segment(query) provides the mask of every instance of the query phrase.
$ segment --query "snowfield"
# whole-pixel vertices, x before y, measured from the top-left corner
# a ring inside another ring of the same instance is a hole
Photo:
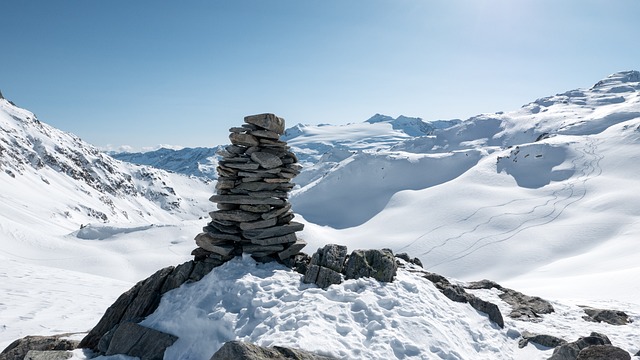
[[[393,283],[383,284],[368,279],[350,280],[324,290],[300,282],[300,275],[276,264],[257,264],[250,258],[237,258],[221,266],[197,283],[187,284],[164,295],[159,308],[141,324],[181,337],[165,354],[170,359],[208,359],[226,340],[239,339],[262,345],[284,345],[342,358],[393,359],[547,359],[553,350],[531,344],[520,350],[517,343],[522,331],[554,335],[572,341],[593,331],[608,335],[614,344],[634,354],[640,350],[640,272],[638,238],[640,234],[640,165],[640,72],[630,71],[613,74],[589,89],[578,89],[536,100],[515,111],[479,115],[466,120],[426,121],[417,118],[376,116],[363,123],[344,125],[295,125],[284,136],[305,167],[290,198],[298,220],[306,225],[299,235],[310,244],[303,250],[309,254],[328,243],[346,244],[349,249],[388,248],[420,258],[426,271],[435,272],[462,283],[486,278],[521,292],[550,300],[557,311],[535,323],[506,319],[502,330],[468,305],[450,302],[419,274],[423,270],[407,265]],[[214,191],[214,181],[116,161],[77,138],[38,121],[32,114],[0,98],[0,298],[0,348],[25,335],[87,332],[121,293],[160,268],[190,260],[194,241],[214,205],[207,200]],[[583,321],[582,305],[625,311],[634,322],[622,327]],[[205,156],[208,167],[184,163],[189,156],[187,151],[169,162],[176,169],[211,169],[217,160]],[[498,304],[504,316],[511,310],[492,290],[473,290],[475,295]],[[74,359],[85,359],[91,355],[77,350]]]

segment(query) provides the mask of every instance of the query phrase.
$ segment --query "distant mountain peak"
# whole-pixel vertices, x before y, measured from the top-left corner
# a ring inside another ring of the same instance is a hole
[[[633,82],[640,82],[640,71],[634,70],[627,71],[622,71],[614,73],[610,75],[606,78],[597,82],[592,88],[593,89],[608,85],[623,84]]]

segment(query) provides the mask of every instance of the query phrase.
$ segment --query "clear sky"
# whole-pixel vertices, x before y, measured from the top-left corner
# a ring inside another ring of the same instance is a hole
[[[105,149],[128,145],[138,149],[164,144],[188,146],[212,146],[228,142],[228,128],[242,123],[244,115],[271,111],[288,120],[286,125],[361,122],[376,113],[421,117],[426,120],[465,118],[481,113],[512,110],[537,98],[580,87],[588,87],[609,74],[621,70],[640,69],[640,0],[299,0],[204,0],[182,1],[146,0],[30,0],[24,1],[0,0],[0,89],[7,98],[36,113],[41,120]]]

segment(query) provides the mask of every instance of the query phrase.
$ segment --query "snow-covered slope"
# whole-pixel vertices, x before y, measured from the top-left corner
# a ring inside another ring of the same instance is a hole
[[[516,111],[476,116],[451,127],[435,131],[430,135],[398,141],[392,148],[360,151],[341,160],[319,179],[299,189],[292,197],[293,206],[309,223],[305,229],[307,240],[322,242],[325,238],[354,247],[386,247],[418,256],[428,269],[462,279],[488,278],[508,282],[517,288],[552,296],[606,298],[612,294],[629,301],[638,301],[640,288],[631,284],[640,276],[635,240],[640,233],[640,196],[637,191],[640,177],[640,80],[638,71],[615,73],[590,89],[575,90],[537,100]],[[332,138],[331,129],[324,126],[324,137]],[[545,286],[551,280],[563,286]]]
[[[185,220],[195,220],[204,215],[212,208],[208,198],[212,192],[214,184],[148,167],[132,165],[113,159],[71,134],[63,132],[37,120],[31,112],[17,107],[5,99],[0,99],[0,225],[0,258],[23,261],[38,265],[44,265],[134,281],[144,274],[148,274],[167,264],[167,247],[171,241],[183,242],[186,238],[192,239],[194,230],[186,235],[164,232],[168,239],[154,243],[153,233],[161,227],[176,229],[183,228]],[[123,244],[115,240],[129,233],[130,237],[139,239],[135,243]],[[183,249],[186,254],[170,257],[174,260],[184,260],[188,255],[188,249]],[[140,261],[142,248],[147,248],[147,260]],[[107,235],[92,238],[91,231]]]

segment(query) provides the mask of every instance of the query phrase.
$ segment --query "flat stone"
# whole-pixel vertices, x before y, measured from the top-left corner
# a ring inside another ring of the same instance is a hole
[[[171,346],[178,338],[176,336],[145,327],[133,322],[126,322],[119,325],[114,331],[112,339],[106,352],[106,356],[122,354],[147,360],[162,360],[167,347]]]
[[[267,113],[259,114],[247,116],[244,118],[244,122],[248,124],[252,124],[264,129],[272,131],[278,134],[283,134],[285,126],[285,120],[276,116],[275,114]]]
[[[304,240],[300,239],[297,239],[295,243],[293,243],[281,252],[277,254],[281,261],[282,260],[286,259],[295,255],[299,253],[307,244]]]
[[[262,252],[266,252],[273,253],[281,251],[284,249],[284,246],[279,244],[267,245],[246,244],[248,245],[243,245],[242,250],[243,248],[243,252],[249,253]]]
[[[294,215],[290,210],[289,212],[285,214],[278,217],[278,219],[277,223],[280,225],[287,224],[291,222],[292,219],[293,221]]]
[[[278,206],[281,206],[285,204],[284,200],[272,198],[258,198],[246,195],[212,195],[209,200],[213,202],[219,203],[240,204],[256,205],[263,204]],[[246,220],[249,221],[257,220],[258,219]]]
[[[303,230],[304,226],[303,224],[295,222],[291,222],[291,223],[283,225],[265,229],[257,229],[244,231],[243,234],[245,237],[252,240],[257,239],[262,239],[285,235],[288,234]]]
[[[259,140],[255,137],[249,134],[232,133],[228,136],[233,145],[242,146],[248,146],[246,147],[256,146],[260,144]]]
[[[290,179],[280,178],[265,178],[264,181],[268,183],[286,183],[290,181]]]
[[[278,188],[278,184],[273,184],[262,182],[251,182],[247,183],[243,183],[239,184],[234,188],[239,189],[251,191],[272,191]]]
[[[218,189],[231,189],[235,187],[236,185],[236,181],[234,180],[221,180],[219,179],[217,183],[215,188]]]
[[[229,168],[226,168],[218,165],[216,169],[219,175],[219,176],[230,177],[234,177],[238,174],[238,170],[234,170]]]
[[[239,127],[231,127],[229,130],[229,132],[236,133],[243,133],[248,131],[248,129],[247,128]]]
[[[276,198],[285,199],[288,197],[288,193],[286,192],[270,191],[257,191],[253,192],[247,192],[247,195],[251,197],[263,199],[264,198]]]
[[[231,153],[238,154],[244,154],[247,149],[246,147],[242,146],[232,145],[230,145],[226,147],[225,150]]]
[[[237,204],[225,204],[219,203],[216,205],[219,210],[235,210],[239,209],[239,205]]]
[[[266,138],[277,140],[279,139],[280,135],[272,131],[266,130],[253,130],[255,131],[250,131],[250,134],[257,137]]]
[[[198,234],[195,239],[197,245],[207,250],[214,252],[201,244],[207,243],[212,246],[221,244],[225,244],[231,241],[241,241],[242,237],[238,235],[218,232],[218,231],[213,232],[209,231],[209,232]]]
[[[199,236],[201,235],[196,236],[196,244],[202,248],[208,251],[224,256],[229,256],[234,249],[234,246],[230,243],[222,243],[215,239],[211,238],[208,234],[204,234],[204,236]]]
[[[263,168],[268,169],[276,168],[282,166],[283,164],[279,157],[275,155],[265,152],[255,152],[251,154],[251,159],[262,166]]]
[[[215,221],[211,221],[204,229],[205,232],[222,233],[233,234],[237,234],[240,232],[237,226],[237,223],[233,223],[232,225],[227,225],[221,224]]]
[[[259,219],[262,217],[258,214],[257,214],[240,210],[221,210],[219,211],[214,211],[209,213],[210,217],[214,220],[232,221],[243,222],[254,221]]]
[[[236,169],[241,170],[257,170],[260,166],[260,164],[251,162],[243,163],[233,163],[229,162],[231,163],[224,163],[223,165],[228,168]]]
[[[296,234],[290,233],[292,234],[286,234],[286,235],[267,238],[259,239],[251,239],[251,243],[258,245],[264,246],[276,244],[281,244],[292,243],[296,241],[297,239],[295,235]]]
[[[247,230],[265,228],[271,227],[277,224],[277,219],[273,218],[275,219],[270,219],[262,220],[251,222],[246,222],[240,223],[240,229],[243,230]]]
[[[276,174],[265,171],[239,171],[237,174],[238,176],[250,178],[259,178],[260,181],[265,181],[265,179],[272,178],[277,178]]]
[[[270,211],[266,212],[264,212],[261,216],[262,218],[266,220],[267,219],[276,218],[281,215],[287,213],[291,208],[291,203],[286,203],[284,207],[280,208],[276,208]]]
[[[240,205],[240,209],[246,211],[263,214],[269,212],[271,209],[271,205],[261,204],[259,205]],[[262,218],[266,220],[264,217]]]

